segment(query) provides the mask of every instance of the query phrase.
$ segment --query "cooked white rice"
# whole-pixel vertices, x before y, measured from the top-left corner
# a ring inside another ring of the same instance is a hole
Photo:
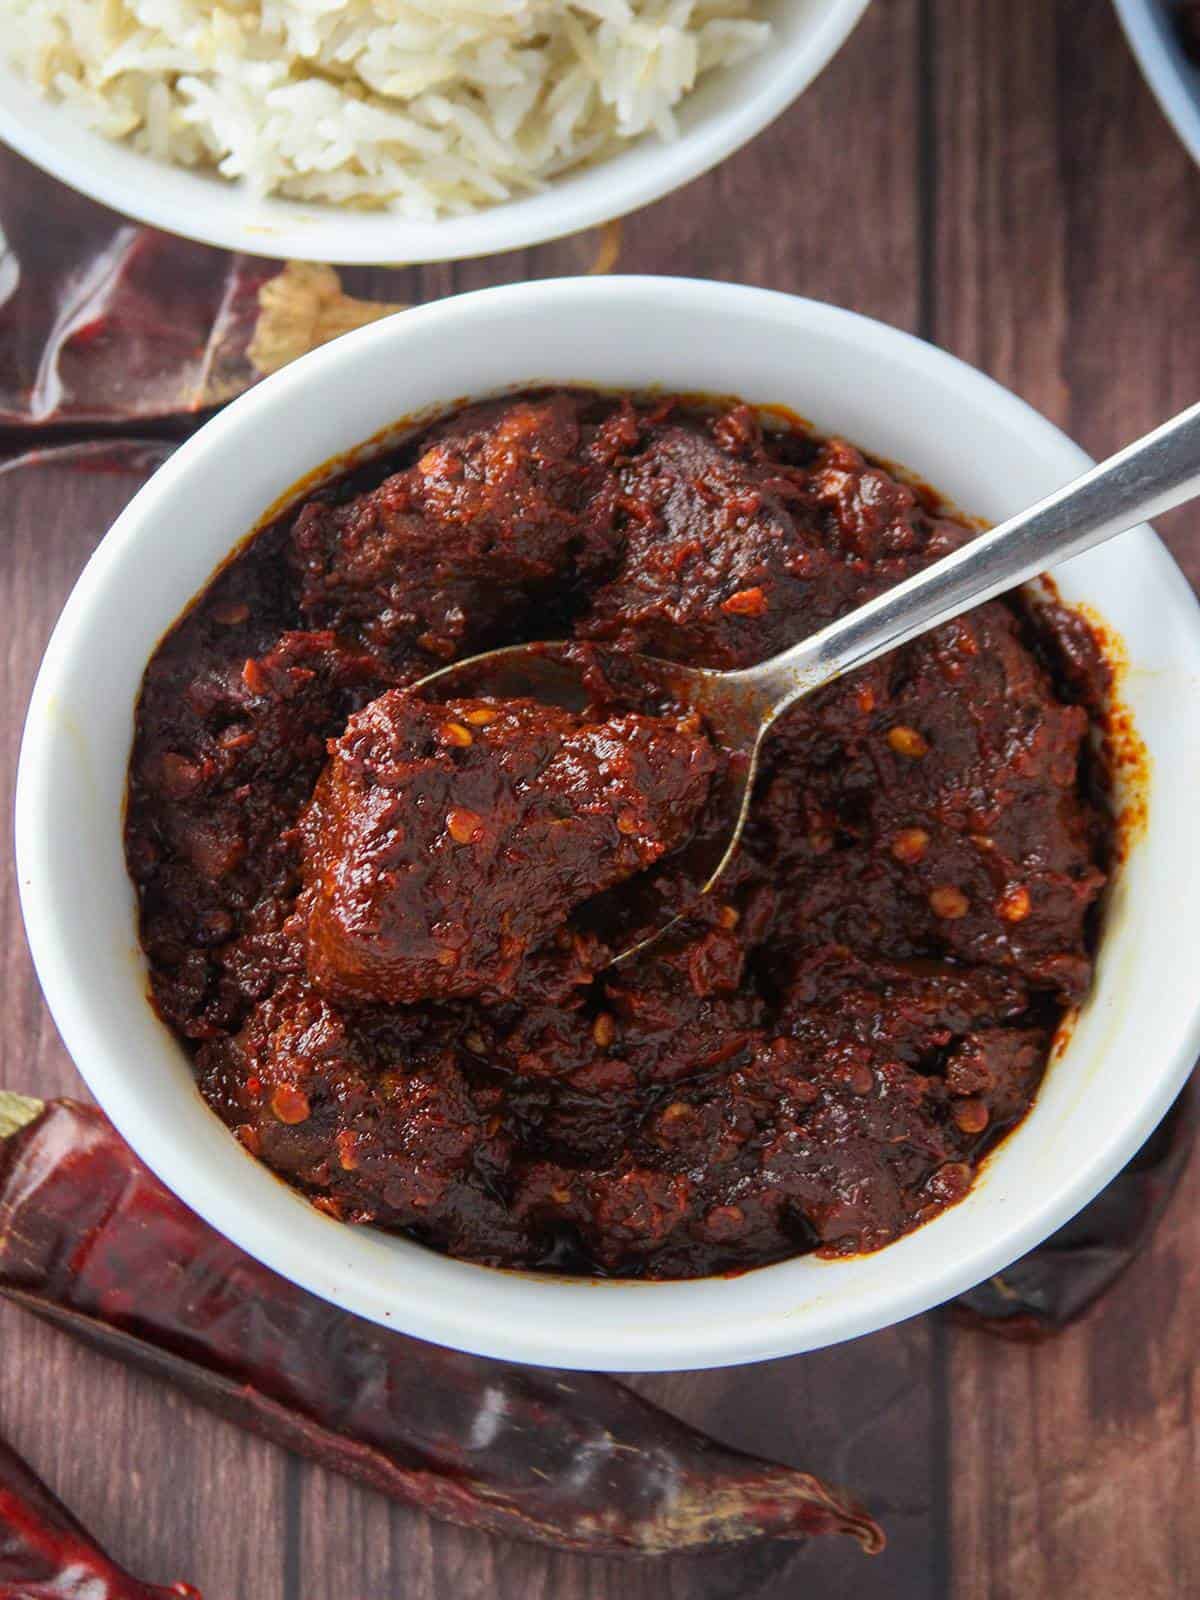
[[[762,49],[770,31],[757,0],[222,0],[0,0],[0,52],[23,75],[98,131],[163,160],[216,169],[258,192],[362,206],[389,205],[415,218],[462,212],[539,188],[561,171],[600,157],[645,132],[674,135],[673,110],[701,75]]]

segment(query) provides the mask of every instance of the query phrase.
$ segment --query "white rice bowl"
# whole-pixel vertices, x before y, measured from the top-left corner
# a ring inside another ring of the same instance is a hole
[[[771,31],[756,0],[226,0],[219,6],[196,0],[0,0],[0,53],[13,69],[95,131],[163,161],[215,169],[256,194],[395,211],[418,220],[460,214],[542,188],[557,174],[604,157],[645,133],[674,136],[674,109],[702,75],[763,50]]]

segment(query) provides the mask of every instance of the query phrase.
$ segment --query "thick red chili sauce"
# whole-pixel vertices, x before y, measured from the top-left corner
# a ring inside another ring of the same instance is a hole
[[[379,460],[312,491],[251,541],[165,639],[146,672],[130,772],[127,846],[156,1006],[192,1055],[201,1092],[249,1150],[334,1216],[404,1230],[438,1250],[491,1264],[654,1277],[689,1277],[817,1250],[834,1256],[878,1248],[965,1194],[985,1153],[1030,1107],[1060,1018],[1087,992],[1112,824],[1095,791],[1087,738],[1105,668],[1087,624],[1059,608],[996,601],[826,690],[788,715],[772,736],[745,844],[728,879],[668,949],[610,969],[602,938],[573,925],[569,912],[675,850],[702,821],[715,753],[692,718],[565,714],[471,699],[437,707],[403,690],[454,658],[507,642],[568,636],[724,668],[748,665],[785,646],[971,537],[966,524],[841,440],[823,440],[748,409],[556,391],[461,409]]]

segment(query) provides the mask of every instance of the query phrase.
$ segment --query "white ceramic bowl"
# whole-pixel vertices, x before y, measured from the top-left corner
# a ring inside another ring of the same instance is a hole
[[[1179,1090],[1200,1046],[1195,954],[1200,944],[1200,855],[1195,846],[1195,796],[1200,790],[1200,610],[1178,570],[1150,530],[1139,530],[1059,570],[1064,595],[1091,604],[1123,638],[1131,665],[1122,690],[1153,761],[1148,827],[1115,882],[1094,992],[1025,1122],[1001,1146],[965,1202],[875,1255],[831,1263],[803,1257],[733,1277],[672,1284],[597,1282],[501,1272],[447,1259],[403,1239],[340,1224],[317,1212],[246,1153],[198,1097],[183,1053],[150,1009],[122,849],[121,815],[134,705],[145,664],[161,636],[243,534],[304,474],[404,415],[437,403],[547,381],[666,386],[779,402],[920,474],[969,511],[998,520],[1077,474],[1088,458],[1053,426],[978,372],[910,336],[844,311],[766,291],[686,280],[617,277],[562,280],[488,290],[410,310],[324,346],[237,400],[179,449],[119,517],[82,574],[48,646],[26,723],[17,794],[18,869],[28,933],[45,993],[70,1054],[120,1131],[163,1180],[214,1226],[282,1274],[354,1312],[437,1342],[537,1363],[622,1371],[731,1364],[815,1348],[891,1324],[962,1291],[1031,1248],[1083,1206],[1138,1148]]]
[[[32,90],[0,61],[0,137],[31,161],[79,191],[138,220],[205,243],[262,256],[364,264],[427,262],[472,257],[520,248],[576,232],[644,206],[703,173],[754,136],[785,109],[820,72],[857,23],[869,0],[767,0],[762,13],[773,23],[774,35],[766,49],[750,60],[708,75],[678,109],[679,137],[668,143],[652,135],[638,140],[604,162],[557,178],[545,191],[463,216],[423,223],[385,212],[358,212],[273,198],[257,199],[217,177],[161,163],[91,132]]]
[[[1143,73],[1162,109],[1195,161],[1200,162],[1200,70],[1185,54],[1176,35],[1171,14],[1174,0],[1114,0],[1116,11]]]

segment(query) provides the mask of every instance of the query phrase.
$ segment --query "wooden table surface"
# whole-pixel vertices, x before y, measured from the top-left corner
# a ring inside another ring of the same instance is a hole
[[[727,1440],[853,1485],[889,1529],[889,1550],[872,1563],[841,1542],[804,1550],[769,1545],[720,1556],[626,1563],[563,1556],[470,1534],[396,1507],[214,1419],[152,1382],[126,1373],[9,1307],[0,1307],[0,1426],[120,1559],[155,1582],[186,1577],[217,1600],[796,1600],[803,1596],[890,1600],[1182,1597],[1200,1593],[1197,1481],[1200,1411],[1192,1359],[1200,1306],[1200,1162],[1195,1162],[1152,1246],[1086,1323],[1040,1349],[1010,1347],[928,1316],[835,1350],[733,1371],[635,1380],[647,1393]],[[1065,427],[1091,452],[1104,454],[1196,398],[1200,373],[1200,180],[1143,84],[1104,0],[875,0],[855,35],[818,83],[774,127],[712,174],[625,223],[622,269],[735,279],[828,299],[917,332],[984,368]],[[42,645],[79,568],[113,516],[161,455],[162,446],[127,455],[120,471],[71,472],[55,457],[0,477],[0,593],[5,621],[2,829],[8,829],[19,728]],[[25,950],[11,869],[0,879],[0,1020],[4,1085],[40,1094],[83,1091],[42,1004]],[[423,300],[466,287],[577,270],[589,250],[570,241],[496,259],[357,276],[356,286],[389,299]],[[1200,547],[1190,514],[1177,513],[1162,529],[1194,583],[1200,576]],[[46,183],[12,161],[0,182]]]

